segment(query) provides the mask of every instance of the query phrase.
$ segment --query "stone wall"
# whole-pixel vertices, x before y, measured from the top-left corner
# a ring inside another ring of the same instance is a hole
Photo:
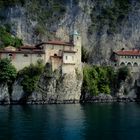
[[[30,54],[26,53],[25,54],[23,53],[24,54],[18,53],[13,53],[15,52],[11,53],[3,53],[1,54],[1,58],[10,58],[12,60],[12,64],[14,65],[17,70],[20,70],[27,66],[29,66],[31,64],[35,64],[37,61],[38,60],[42,59],[43,61],[45,56],[43,55],[45,54],[32,54],[28,53]],[[9,56],[9,54],[12,54],[12,56]]]

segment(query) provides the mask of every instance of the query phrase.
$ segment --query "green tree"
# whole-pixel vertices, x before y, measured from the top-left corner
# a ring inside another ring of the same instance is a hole
[[[31,93],[36,89],[38,81],[39,81],[40,76],[42,73],[44,69],[44,66],[42,62],[40,61],[38,61],[37,64],[33,65],[32,63],[29,67],[25,67],[23,70],[19,71],[18,76],[18,77],[22,79],[21,84],[23,87],[23,89],[25,92],[30,94]]]
[[[87,50],[82,46],[82,62],[87,62],[88,60],[89,54]]]
[[[118,68],[117,77],[118,75],[118,80],[121,81],[125,81],[128,76],[130,75],[130,71],[129,71],[128,67],[123,67],[119,69]]]
[[[7,27],[1,26],[0,27],[0,40],[2,43],[4,47],[6,47],[10,45],[17,48],[21,46],[23,43],[22,44],[22,39],[18,39],[20,38],[14,36],[8,31],[6,30],[10,30],[5,28]]]
[[[16,68],[12,65],[10,60],[8,59],[0,59],[0,83],[6,83],[10,84],[11,83],[15,80],[17,73]]]

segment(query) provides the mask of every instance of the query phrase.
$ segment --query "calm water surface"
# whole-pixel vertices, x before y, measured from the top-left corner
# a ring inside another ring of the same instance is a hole
[[[127,104],[98,104],[78,105],[80,104],[72,105],[46,105],[40,106],[42,105],[36,106],[0,106],[0,140],[92,140],[140,140],[140,104],[132,103]]]

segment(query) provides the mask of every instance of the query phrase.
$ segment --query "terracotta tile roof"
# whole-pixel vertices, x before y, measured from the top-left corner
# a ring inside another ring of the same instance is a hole
[[[34,46],[37,48],[38,48],[43,45],[46,44],[56,45],[57,47],[57,45],[70,46],[74,46],[74,44],[73,43],[61,41],[57,40],[55,40],[51,41],[43,42]]]
[[[113,52],[116,53],[118,55],[140,55],[140,50],[119,50],[121,51],[117,51]]]
[[[0,53],[16,53],[20,54],[18,53],[23,54],[44,54],[46,53],[42,50],[34,50],[32,51],[28,50],[30,51],[18,50],[14,51],[6,50],[0,50]]]
[[[59,45],[72,46],[73,46],[73,43],[67,42],[56,40],[52,41],[50,41],[46,42],[46,44]]]
[[[20,49],[36,49],[36,47],[28,45],[23,45],[25,46],[21,46]]]
[[[60,41],[58,40],[53,40],[55,41],[51,41],[43,42],[41,43],[36,45],[35,47],[38,47],[45,44],[58,45],[70,46],[74,46],[74,44],[69,42]]]
[[[67,53],[76,53],[76,51],[70,50],[65,50],[62,52]]]

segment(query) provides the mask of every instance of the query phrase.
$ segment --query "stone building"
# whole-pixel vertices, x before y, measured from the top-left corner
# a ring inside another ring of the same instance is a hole
[[[58,40],[44,42],[34,46],[28,46],[30,45],[22,46],[17,49],[11,46],[5,48],[1,50],[0,51],[0,58],[9,58],[12,60],[12,64],[16,67],[17,70],[23,69],[25,66],[29,66],[31,64],[35,64],[38,60],[42,59],[44,63],[50,63],[53,71],[60,68],[62,69],[62,73],[70,73],[75,71],[76,69],[80,71],[82,66],[81,65],[81,37],[75,30],[74,32],[70,37],[69,42],[66,42]]]
[[[111,57],[112,62],[113,60],[113,65],[119,67],[128,66],[132,72],[136,72],[139,71],[140,65],[140,50],[132,49],[134,50],[124,50],[114,51],[112,56]]]

